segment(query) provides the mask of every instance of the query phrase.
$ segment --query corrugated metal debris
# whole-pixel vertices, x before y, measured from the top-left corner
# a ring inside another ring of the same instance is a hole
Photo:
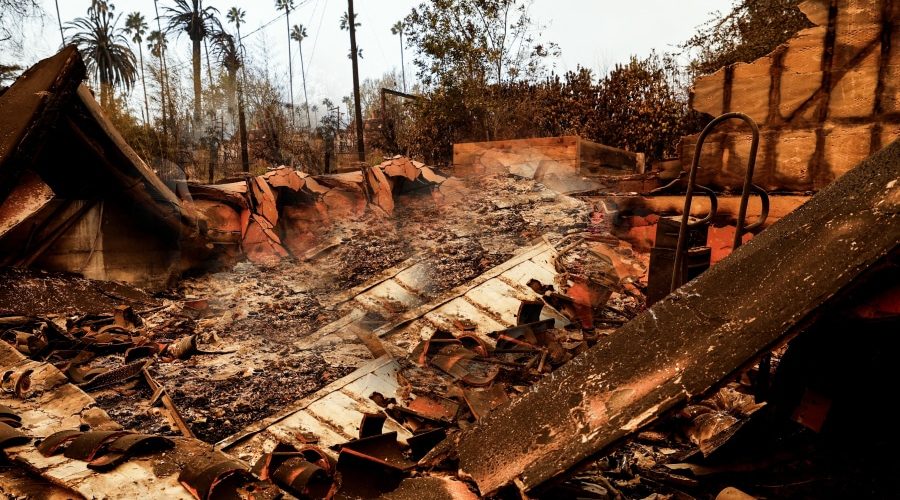
[[[685,238],[703,250],[696,278],[669,295],[670,270],[646,267],[667,253],[678,233],[682,196],[678,161],[645,173],[643,155],[564,137],[456,145],[461,162],[450,176],[402,155],[331,176],[284,166],[206,186],[188,182],[173,190],[125,142],[82,83],[86,68],[73,47],[32,67],[0,96],[0,494],[51,498],[559,498],[857,496],[856,483],[870,485],[874,496],[887,491],[872,471],[889,478],[899,440],[870,423],[889,392],[900,306],[900,141],[862,163],[806,202],[807,194],[772,196],[771,208],[751,205],[748,217],[768,211],[772,221],[734,239],[735,213],[745,213],[732,196],[722,196],[712,224]],[[854,15],[882,41],[882,59],[890,55],[890,23],[869,23],[857,4],[833,4],[821,25],[800,37],[857,24]],[[865,142],[868,153],[894,132],[881,127],[890,116],[861,116],[879,122]],[[725,71],[727,89],[735,85],[739,66]],[[171,285],[186,269],[209,271]],[[683,218],[707,213],[700,199]],[[165,291],[151,295],[117,280]],[[888,2],[879,3],[880,17],[894,18]],[[842,34],[813,43],[817,49],[841,40]],[[806,11],[826,15],[817,0]]]

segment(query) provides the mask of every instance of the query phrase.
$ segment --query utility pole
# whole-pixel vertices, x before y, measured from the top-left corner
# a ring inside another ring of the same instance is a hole
[[[63,33],[64,33],[59,10],[59,4],[58,0],[56,0],[55,3],[57,16],[59,27],[60,34],[62,41],[63,48],[66,44],[65,38]]]
[[[358,70],[357,51],[357,47],[355,33],[355,18],[353,6],[353,0],[348,0],[348,16],[350,37],[353,80],[353,85],[355,104],[355,109],[358,159],[361,163],[365,161],[365,150],[363,134],[364,132],[360,99]]]

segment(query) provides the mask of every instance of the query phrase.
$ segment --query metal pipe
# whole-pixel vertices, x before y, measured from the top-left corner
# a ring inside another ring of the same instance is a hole
[[[675,291],[682,282],[681,269],[683,265],[687,232],[689,224],[690,211],[702,147],[707,136],[721,123],[730,119],[739,119],[750,125],[753,135],[742,193],[733,248],[734,249],[740,245],[747,205],[751,187],[759,141],[759,129],[754,120],[744,113],[730,112],[713,119],[703,130],[699,136],[696,145],[688,180],[682,217],[675,253],[675,259],[671,283],[670,292]],[[768,207],[767,199],[764,207]],[[762,224],[758,221],[754,226]]]

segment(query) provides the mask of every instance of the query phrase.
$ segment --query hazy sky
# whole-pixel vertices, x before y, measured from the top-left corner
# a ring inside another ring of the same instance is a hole
[[[732,0],[533,0],[530,11],[531,18],[547,27],[543,32],[543,39],[558,43],[563,54],[554,63],[557,71],[562,72],[580,65],[602,72],[633,55],[646,56],[653,48],[662,53],[671,49],[691,36],[697,26],[709,19],[711,12],[728,10]],[[317,103],[327,96],[337,101],[352,90],[348,33],[339,29],[339,20],[347,5],[345,0],[295,0],[298,7],[291,14],[289,23],[306,25],[309,37],[303,46],[310,102]],[[422,0],[355,0],[355,9],[362,24],[356,36],[365,56],[360,61],[360,78],[377,77],[390,70],[400,68],[399,38],[390,33],[390,27]],[[265,61],[280,84],[287,88],[287,55],[285,19],[275,9],[273,0],[256,1],[240,0],[207,0],[203,3],[218,8],[223,15],[233,5],[247,11],[246,24],[241,28],[250,57],[258,63]],[[24,50],[16,53],[0,46],[0,62],[28,65],[55,52],[61,44],[53,0],[42,0],[46,16],[42,22],[31,22],[26,26]],[[112,0],[118,13],[123,14],[120,25],[124,25],[124,14],[137,10],[143,13],[151,28],[155,29],[153,0]],[[92,0],[58,0],[63,24],[85,14]],[[168,54],[188,70],[190,59],[190,40],[185,36],[171,42]],[[298,50],[293,45],[295,101],[302,101]],[[413,52],[406,50],[406,69],[408,82],[414,81]],[[171,0],[159,0],[160,9],[171,4]]]

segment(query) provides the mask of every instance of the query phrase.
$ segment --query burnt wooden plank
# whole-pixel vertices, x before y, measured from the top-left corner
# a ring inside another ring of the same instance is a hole
[[[37,158],[47,142],[48,135],[64,111],[85,75],[85,67],[74,46],[68,46],[51,58],[44,60],[33,66],[17,79],[13,85],[0,96],[0,141],[0,201],[8,196],[22,172]]]
[[[698,278],[679,289],[585,353],[572,360],[509,405],[495,411],[458,439],[459,468],[477,482],[482,494],[489,494],[512,482],[526,490],[531,490],[654,421],[659,415],[692,398],[698,398],[769,350],[790,338],[825,305],[871,267],[897,255],[900,234],[900,140],[871,157]]]

